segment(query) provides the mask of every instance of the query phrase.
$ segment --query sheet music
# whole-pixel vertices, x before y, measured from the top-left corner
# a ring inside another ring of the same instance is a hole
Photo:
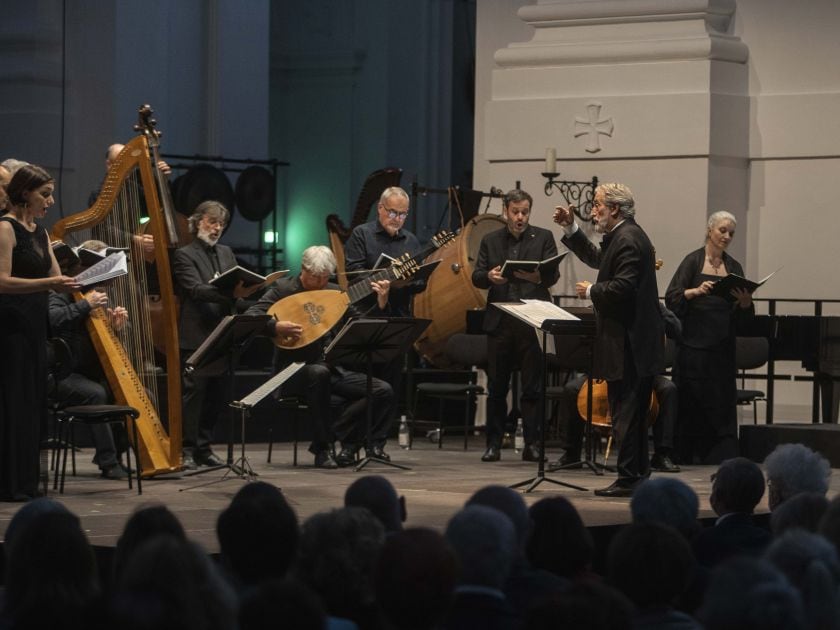
[[[261,401],[265,397],[277,389],[305,365],[305,362],[297,362],[291,364],[278,373],[265,383],[243,398],[239,401],[234,401],[231,406],[251,408]]]
[[[83,286],[87,286],[105,281],[120,276],[127,274],[127,263],[125,251],[119,251],[106,257],[102,260],[83,271],[74,278],[77,282]]]
[[[542,351],[543,349],[543,336],[540,332],[540,328],[545,320],[554,319],[559,319],[579,322],[580,318],[549,301],[533,299],[527,299],[517,303],[494,303],[493,305],[498,307],[533,327]],[[553,354],[555,350],[554,338],[551,334],[547,339],[547,347],[543,350]]]

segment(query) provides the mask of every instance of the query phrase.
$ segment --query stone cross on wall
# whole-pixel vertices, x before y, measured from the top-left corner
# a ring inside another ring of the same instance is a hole
[[[587,142],[585,150],[590,153],[594,153],[601,150],[599,135],[611,137],[614,126],[613,121],[611,117],[604,120],[599,120],[601,107],[601,103],[592,103],[587,106],[587,118],[575,117],[575,128],[574,137],[578,137],[583,135],[587,135]]]

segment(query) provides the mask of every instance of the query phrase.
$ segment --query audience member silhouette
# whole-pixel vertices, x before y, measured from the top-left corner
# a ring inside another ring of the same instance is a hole
[[[543,499],[532,505],[529,510],[532,526],[531,532],[526,543],[526,558],[534,568],[546,570],[566,579],[574,580],[593,576],[591,566],[594,549],[593,539],[574,506],[564,497],[557,496]]]
[[[130,556],[120,575],[110,607],[110,627],[122,630],[158,630],[165,628],[184,630],[229,630],[236,625],[236,596],[202,548],[193,542],[181,540],[170,534],[160,534],[143,543]]]
[[[2,614],[2,626],[7,628],[41,630],[47,628],[86,629],[91,626],[99,611],[100,586],[95,558],[77,516],[47,503],[42,503],[25,513],[13,528],[12,538],[6,548],[5,595]]]
[[[327,630],[327,618],[318,596],[298,581],[290,579],[282,580],[270,579],[255,586],[244,593],[240,602],[238,616],[239,630],[275,630],[279,628],[292,628],[296,630]]]
[[[742,554],[758,557],[769,544],[771,537],[769,531],[754,524],[753,513],[764,494],[765,483],[763,474],[757,464],[743,457],[736,457],[723,461],[713,476],[711,493],[709,501],[712,508],[719,517],[713,527],[709,527],[699,532],[692,542],[694,553],[699,564],[706,567],[713,567],[729,557]]]
[[[508,487],[497,485],[490,485],[480,489],[468,500],[467,505],[482,505],[497,509],[508,517],[513,525],[516,536],[517,545],[509,576],[503,589],[508,600],[518,615],[522,616],[527,608],[532,604],[555,592],[562,590],[568,586],[567,580],[547,570],[531,567],[526,556],[526,544],[531,532],[532,522],[522,495]]]
[[[635,490],[630,505],[633,523],[659,523],[673,528],[689,541],[701,530],[698,520],[699,500],[694,490],[684,482],[672,477],[648,479]]]
[[[694,572],[694,560],[688,543],[682,534],[673,528],[657,522],[633,523],[624,528],[613,539],[608,548],[607,571],[609,583],[626,595],[636,606],[633,628],[678,628],[686,630],[702,628],[693,618],[675,608],[675,603],[690,585]]]
[[[802,492],[817,492],[823,494],[827,494],[831,472],[830,463],[820,454],[801,444],[783,444],[776,447],[765,459],[764,465],[768,489],[768,505],[771,512],[787,499]]]
[[[347,489],[344,498],[344,507],[360,507],[367,508],[382,524],[387,535],[401,530],[406,519],[406,509],[405,498],[398,495],[393,485],[384,477],[377,475],[368,475],[355,480]]]
[[[235,495],[230,504],[218,517],[216,528],[221,552],[222,563],[236,589],[242,589],[268,579],[283,579],[292,564],[298,547],[299,531],[297,515],[278,488],[265,482],[254,482],[243,486]]]
[[[467,506],[453,516],[448,523],[445,535],[459,560],[460,570],[453,603],[443,627],[449,630],[507,630],[521,627],[521,620],[508,601],[503,591],[511,569],[519,552],[514,527],[510,519],[497,509],[477,504]]]
[[[772,542],[765,553],[765,558],[785,575],[793,587],[797,589],[801,597],[807,627],[824,630],[832,630],[840,627],[840,598],[837,593],[840,582],[840,562],[834,546],[821,536],[799,529],[794,529],[786,532]]]
[[[806,629],[801,597],[783,574],[768,562],[761,559],[741,556],[732,558],[720,564],[712,573],[702,607],[698,612],[698,619],[706,630],[802,630]]]
[[[816,492],[804,492],[793,496],[782,503],[771,513],[770,526],[773,537],[777,538],[787,531],[798,528],[814,533],[818,531],[819,524],[828,507],[829,502],[824,494]]]
[[[129,517],[117,542],[112,565],[112,572],[115,582],[118,581],[128,561],[138,548],[151,539],[162,534],[168,534],[180,541],[186,542],[187,537],[182,525],[175,515],[165,505],[148,505],[139,508]]]
[[[524,626],[524,630],[555,630],[559,628],[571,630],[630,630],[633,626],[633,605],[621,592],[601,582],[594,580],[581,580],[572,584],[567,590],[553,595],[543,602],[533,607],[527,612]]]
[[[391,630],[431,630],[440,626],[448,613],[453,599],[457,573],[457,561],[454,552],[441,534],[426,528],[411,528],[396,532],[386,538],[377,566],[375,583],[377,599],[385,627]]]
[[[818,532],[831,542],[832,542],[840,555],[840,496],[837,496],[829,502],[828,506],[820,521],[818,528]]]
[[[380,552],[385,539],[383,526],[366,508],[346,507],[314,515],[305,521],[302,527],[295,573],[298,578],[321,597],[328,615],[352,620],[363,630],[378,627],[375,603],[374,575]]]

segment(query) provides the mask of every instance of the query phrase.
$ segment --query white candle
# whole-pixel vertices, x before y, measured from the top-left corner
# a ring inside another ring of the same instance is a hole
[[[556,149],[552,148],[547,148],[545,154],[545,173],[556,173]]]

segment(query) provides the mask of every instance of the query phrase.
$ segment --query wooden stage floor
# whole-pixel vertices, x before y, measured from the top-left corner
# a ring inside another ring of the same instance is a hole
[[[393,440],[389,442],[389,452],[394,461],[412,467],[408,472],[372,462],[359,473],[351,469],[323,470],[312,467],[312,457],[301,444],[299,467],[292,467],[291,443],[275,444],[272,464],[266,464],[267,444],[248,444],[246,454],[249,462],[261,480],[279,486],[295,509],[301,522],[314,513],[341,506],[346,487],[362,474],[379,474],[387,477],[407,500],[408,526],[427,526],[443,530],[448,520],[478,488],[488,484],[512,484],[536,476],[537,464],[522,462],[512,450],[503,450],[501,463],[481,463],[483,440],[475,437],[465,453],[458,438],[452,438],[441,450],[426,440],[416,439],[412,450],[401,450]],[[221,481],[224,471],[214,471],[191,477],[173,475],[168,478],[143,480],[143,495],[128,490],[127,482],[103,480],[91,463],[92,449],[84,449],[76,455],[79,468],[77,477],[67,476],[65,494],[49,493],[79,516],[92,544],[105,547],[113,546],[128,516],[139,506],[152,503],[165,504],[179,517],[190,537],[200,543],[210,552],[218,552],[215,530],[216,519],[245,481],[234,476]],[[523,495],[529,504],[548,496],[564,495],[576,506],[587,526],[615,525],[629,522],[629,500],[598,498],[590,491],[613,482],[614,472],[600,477],[587,470],[546,473],[546,477],[588,488],[586,492],[562,487],[544,480],[532,493]],[[708,504],[710,480],[714,467],[691,466],[674,475],[694,488],[700,497],[701,517],[713,516]],[[5,532],[8,522],[21,504],[0,503],[0,532]],[[549,450],[549,459],[557,459],[557,450]],[[224,447],[217,446],[217,453],[224,456]],[[765,501],[759,511],[767,511]]]

